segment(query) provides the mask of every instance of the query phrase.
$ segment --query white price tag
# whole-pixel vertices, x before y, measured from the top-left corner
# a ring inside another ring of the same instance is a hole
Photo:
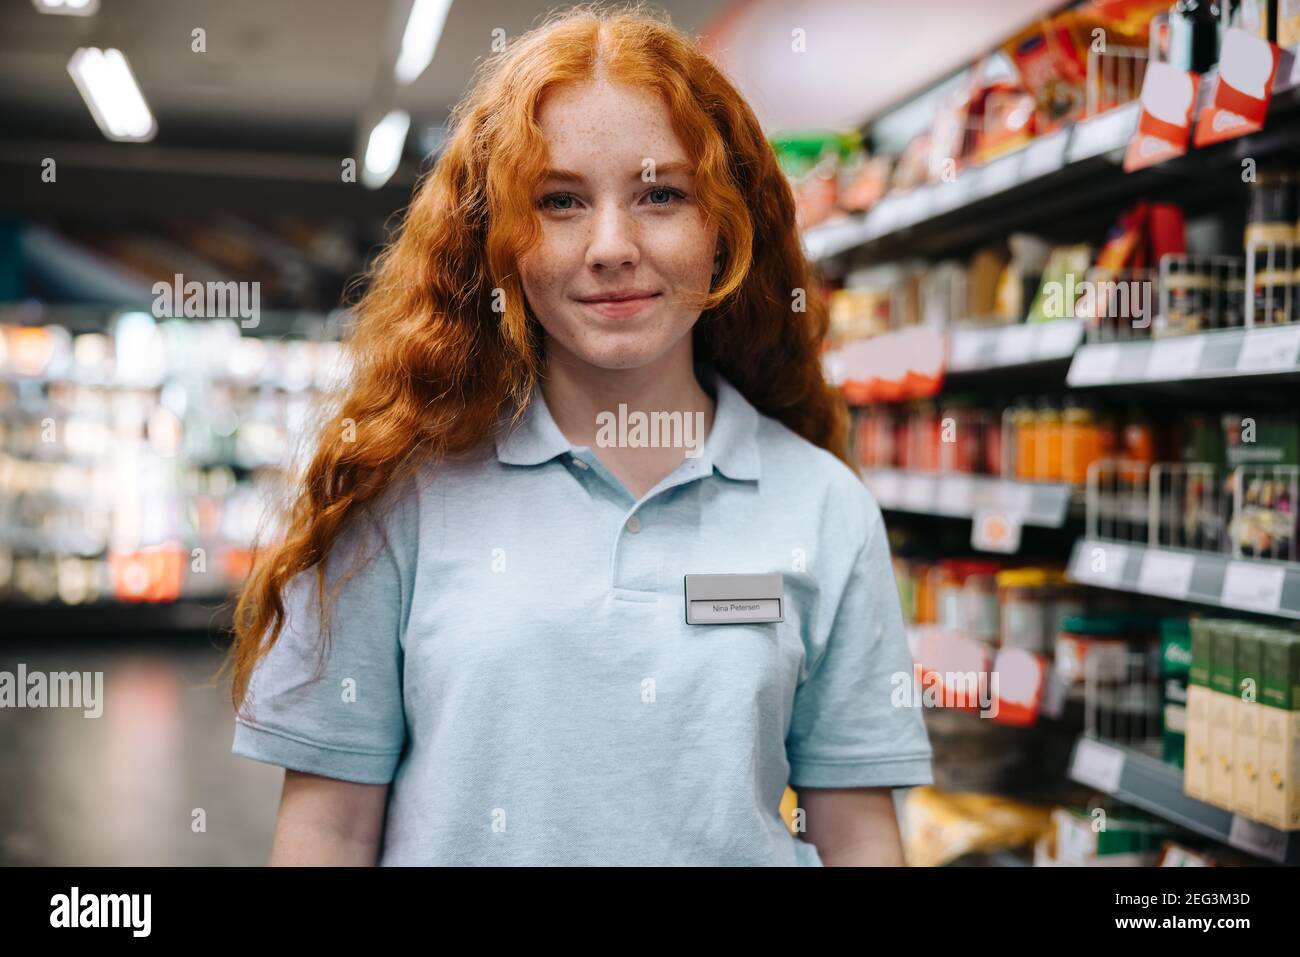
[[[1139,590],[1144,593],[1178,599],[1185,599],[1189,593],[1192,575],[1195,563],[1193,556],[1171,552],[1152,550],[1143,554],[1139,577]]]
[[[1009,481],[999,482],[991,488],[991,494],[987,497],[991,507],[1006,512],[1022,515],[1030,510],[1034,492],[1033,486],[1026,484]]]
[[[948,364],[950,369],[966,369],[974,367],[977,363],[981,348],[982,338],[976,330],[958,330],[951,333],[949,339],[949,357]]]
[[[1273,329],[1257,328],[1248,330],[1245,335],[1237,363],[1237,372],[1278,372],[1295,370],[1300,353],[1300,323],[1294,327]]]
[[[1018,152],[995,160],[986,165],[981,172],[979,183],[979,195],[990,196],[1004,191],[1018,184],[1020,180],[1023,155]]]
[[[1061,358],[1073,354],[1082,338],[1083,326],[1080,321],[1069,319],[1049,321],[1038,325],[1038,335],[1035,347],[1035,357],[1040,359]]]
[[[1126,146],[1137,124],[1139,105],[1136,101],[1125,106],[1110,110],[1097,117],[1075,125],[1068,153],[1071,163]]]
[[[1068,142],[1068,130],[1061,130],[1055,133],[1036,138],[1025,148],[1022,169],[1022,178],[1027,180],[1046,175],[1059,169],[1064,165],[1066,149]]]
[[[895,223],[896,227],[913,225],[923,220],[929,216],[932,197],[932,191],[927,187],[917,187],[900,198],[897,217]]]
[[[896,219],[897,201],[892,197],[885,197],[878,202],[868,211],[863,224],[863,239],[872,239],[888,233],[892,228]]]
[[[1081,549],[1073,571],[1075,580],[1082,583],[1114,588],[1118,586],[1122,580],[1129,552],[1126,546],[1086,539]]]
[[[1124,764],[1124,754],[1117,749],[1091,738],[1081,737],[1076,744],[1071,766],[1070,777],[1076,781],[1105,793],[1112,794],[1118,791]]]
[[[974,481],[970,476],[962,475],[952,475],[943,479],[940,484],[939,500],[936,504],[945,509],[947,513],[961,515],[971,514],[974,506]]]
[[[981,509],[973,515],[971,544],[974,549],[982,551],[1006,554],[1014,554],[1019,550],[1021,537],[1022,524],[1019,515],[990,509]]]
[[[1235,813],[1230,822],[1228,840],[1229,845],[1274,861],[1281,861],[1285,858],[1286,844],[1286,835],[1282,832],[1259,822],[1254,821]]]
[[[1183,379],[1194,373],[1199,365],[1205,342],[1204,337],[1196,335],[1156,340],[1149,354],[1146,371],[1147,378],[1151,380],[1162,380]]]
[[[864,479],[869,489],[882,507],[889,508],[896,507],[899,499],[899,477],[897,473],[890,470],[876,470],[865,473]]]
[[[1034,347],[1038,326],[1026,323],[1005,326],[999,333],[996,348],[997,364],[1002,365],[1022,364],[1031,361],[1034,355]]]
[[[902,490],[902,505],[909,510],[921,512],[929,512],[933,510],[935,499],[935,479],[931,476],[912,473],[904,476],[904,486]]]
[[[939,187],[934,198],[934,206],[944,211],[956,209],[969,203],[975,190],[981,171],[975,170],[958,175],[956,179]]]
[[[1119,346],[1115,344],[1083,345],[1075,354],[1070,368],[1067,374],[1067,383],[1072,386],[1106,384],[1112,379],[1119,358]]]
[[[1280,607],[1282,591],[1285,578],[1285,568],[1256,563],[1232,560],[1227,566],[1221,596],[1222,604],[1267,613],[1276,613]]]

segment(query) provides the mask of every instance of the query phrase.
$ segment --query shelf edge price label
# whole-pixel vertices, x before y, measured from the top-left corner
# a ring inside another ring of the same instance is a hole
[[[974,507],[974,486],[970,476],[962,475],[953,475],[945,478],[940,482],[939,501],[935,504],[947,513],[961,515],[970,514]]]
[[[1084,540],[1078,559],[1075,563],[1074,578],[1081,583],[1113,588],[1117,588],[1122,580],[1129,553],[1128,547],[1112,543],[1105,543],[1092,539]]]
[[[1034,356],[1041,359],[1063,358],[1072,355],[1078,346],[1083,334],[1083,325],[1080,321],[1072,319],[1057,319],[1040,324]]]
[[[1285,579],[1285,568],[1244,561],[1230,561],[1226,569],[1220,601],[1225,605],[1268,613],[1275,613],[1280,609],[1282,592]]]
[[[994,195],[1017,185],[1019,181],[1023,155],[1018,152],[990,161],[981,171],[978,193],[982,197]]]
[[[1139,577],[1139,590],[1144,593],[1177,599],[1185,599],[1190,591],[1191,580],[1195,562],[1193,556],[1157,550],[1152,550],[1143,553]]]
[[[1006,326],[998,332],[995,350],[996,360],[999,365],[1012,365],[1030,362],[1034,356],[1034,348],[1039,330],[1038,326],[1025,323],[1019,323]]]
[[[1239,814],[1234,814],[1231,819],[1227,842],[1231,846],[1277,862],[1285,859],[1286,838],[1283,832],[1256,821],[1246,818]]]
[[[1023,523],[1019,515],[995,509],[980,509],[973,515],[971,544],[974,549],[987,552],[1006,554],[1014,554],[1019,550]]]
[[[1055,133],[1036,138],[1025,148],[1021,174],[1025,180],[1037,178],[1060,169],[1064,165],[1066,150],[1068,143],[1068,130],[1064,129]]]
[[[978,362],[981,344],[981,338],[975,330],[954,330],[949,337],[949,356],[948,363],[950,369],[965,369],[974,367]]]
[[[1119,357],[1119,346],[1115,344],[1095,344],[1082,346],[1075,354],[1067,375],[1067,383],[1073,386],[1103,384],[1108,382],[1113,378]]]
[[[864,474],[864,479],[869,489],[882,507],[889,508],[896,504],[898,497],[898,477],[895,473],[885,470],[868,472]]]
[[[1247,331],[1243,340],[1236,367],[1238,372],[1278,372],[1295,370],[1300,359],[1300,323],[1293,328],[1254,328]]]
[[[1074,162],[1124,147],[1137,124],[1139,103],[1135,102],[1118,107],[1075,125],[1068,153],[1069,162]]]
[[[1196,370],[1200,363],[1205,341],[1203,337],[1196,335],[1155,340],[1149,354],[1146,369],[1146,379],[1159,381],[1185,378]]]
[[[1108,794],[1114,794],[1119,788],[1124,762],[1124,753],[1092,738],[1082,737],[1077,740],[1071,764],[1070,777],[1074,780]]]
[[[904,480],[904,486],[902,494],[902,504],[909,509],[921,512],[928,512],[933,508],[934,500],[935,483],[932,477],[914,474],[910,474]]]

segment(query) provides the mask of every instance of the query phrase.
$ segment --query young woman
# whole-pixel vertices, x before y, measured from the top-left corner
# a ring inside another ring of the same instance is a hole
[[[349,342],[355,372],[338,414],[319,436],[280,543],[261,552],[236,610],[234,752],[287,768],[272,856],[275,864],[901,864],[890,788],[930,782],[930,749],[919,712],[892,704],[911,670],[880,510],[846,463],[846,414],[818,363],[827,321],[798,241],[791,193],[750,107],[705,55],[671,27],[637,14],[582,11],[567,14],[522,37],[486,66],[457,112],[446,150],[418,189],[398,236],[377,261]],[[801,798],[795,837],[778,809],[788,783]]]

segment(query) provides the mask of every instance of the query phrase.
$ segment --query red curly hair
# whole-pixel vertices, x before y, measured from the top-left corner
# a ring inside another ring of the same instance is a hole
[[[691,40],[663,21],[636,9],[606,10],[582,7],[551,18],[484,63],[465,99],[455,108],[444,153],[418,184],[398,233],[372,264],[345,345],[353,374],[336,410],[320,429],[306,471],[294,481],[280,541],[259,551],[235,607],[235,640],[226,663],[233,666],[232,700],[241,709],[253,670],[277,639],[285,622],[284,591],[289,580],[315,566],[323,595],[326,558],[348,520],[423,463],[475,450],[490,439],[503,414],[520,415],[545,362],[540,328],[526,302],[515,263],[541,234],[532,198],[547,165],[547,148],[535,121],[543,97],[558,85],[591,79],[599,66],[610,80],[659,93],[670,112],[673,129],[695,165],[697,200],[703,214],[719,231],[725,263],[692,333],[695,360],[711,364],[760,411],[848,463],[846,406],[824,379],[819,357],[828,322],[797,233],[793,195],[753,112],[731,82]]]

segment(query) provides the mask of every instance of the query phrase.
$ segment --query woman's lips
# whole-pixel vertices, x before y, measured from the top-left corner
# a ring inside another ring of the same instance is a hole
[[[661,293],[654,293],[649,295],[613,300],[578,300],[581,305],[607,318],[626,318],[636,315],[663,297]]]

